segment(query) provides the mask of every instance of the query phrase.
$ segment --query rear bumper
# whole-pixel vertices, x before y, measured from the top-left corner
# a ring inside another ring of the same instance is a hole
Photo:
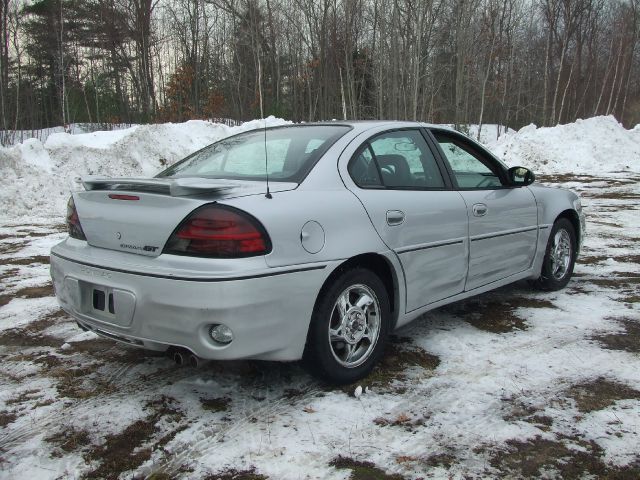
[[[330,269],[325,264],[285,269],[267,269],[263,272],[225,278],[178,279],[129,271],[109,265],[100,266],[66,256],[54,247],[51,257],[51,273],[57,298],[62,308],[84,326],[100,334],[135,345],[155,350],[165,350],[171,346],[185,347],[204,359],[236,359],[249,358],[284,361],[301,359],[312,312],[317,295]],[[234,332],[234,340],[228,345],[218,344],[209,337],[209,329],[212,324],[225,324]],[[102,291],[106,299],[103,310],[95,308],[93,298],[94,290]],[[109,297],[114,303],[113,313],[109,312]]]

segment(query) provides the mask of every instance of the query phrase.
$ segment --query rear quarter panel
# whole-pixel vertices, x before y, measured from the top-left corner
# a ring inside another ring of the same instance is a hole
[[[274,194],[272,200],[262,196],[238,198],[225,202],[252,214],[263,224],[271,239],[273,247],[271,253],[265,257],[268,266],[274,267],[348,259],[359,254],[373,252],[382,252],[388,250],[374,229],[362,205],[352,193],[343,188],[327,191],[307,190],[300,188],[296,190]],[[316,230],[312,234],[318,236],[315,240],[323,246],[317,253],[309,253],[302,245],[302,230],[307,222],[316,222],[322,227],[322,231]]]
[[[378,253],[389,251],[376,232],[362,204],[345,186],[338,171],[338,161],[342,153],[361,138],[361,134],[371,128],[366,125],[358,125],[337,141],[323,156],[304,180],[295,190],[273,193],[273,198],[269,199],[263,195],[239,198],[224,202],[251,213],[262,223],[271,237],[273,248],[271,253],[265,257],[268,265],[273,267],[347,259],[360,254],[373,252]],[[324,242],[321,250],[316,253],[310,253],[303,248],[301,235],[303,227],[308,222],[317,222],[322,228],[324,235]]]

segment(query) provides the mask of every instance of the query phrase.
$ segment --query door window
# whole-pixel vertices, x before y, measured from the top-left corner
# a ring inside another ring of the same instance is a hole
[[[460,189],[492,189],[499,188],[503,186],[499,171],[499,167],[492,162],[491,159],[483,157],[471,146],[466,144],[462,139],[438,132],[433,132],[450,166],[454,176]]]
[[[433,189],[444,188],[445,184],[435,159],[424,138],[419,130],[404,130],[385,133],[377,136],[365,143],[351,161],[348,168],[350,174],[355,183],[362,188],[376,188],[381,186],[391,188],[414,189]]]

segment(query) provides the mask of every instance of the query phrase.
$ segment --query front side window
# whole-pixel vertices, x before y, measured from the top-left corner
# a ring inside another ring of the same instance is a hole
[[[471,147],[459,139],[449,135],[437,132],[433,132],[443,152],[457,182],[459,188],[464,189],[489,189],[498,188],[503,186],[498,169],[490,160],[482,157]]]
[[[363,188],[373,188],[380,187],[414,189],[444,188],[445,184],[435,159],[422,134],[417,130],[405,130],[385,133],[377,136],[365,143],[351,161],[348,168],[352,178],[357,185]]]
[[[174,178],[193,176],[209,178],[253,180],[263,180],[267,171],[270,180],[293,182],[299,183],[331,145],[348,131],[351,127],[339,125],[312,125],[274,128],[263,130],[254,130],[221,140],[193,154],[157,175],[159,177],[170,177]]]

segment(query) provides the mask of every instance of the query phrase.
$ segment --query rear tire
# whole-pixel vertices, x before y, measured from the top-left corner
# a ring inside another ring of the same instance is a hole
[[[353,268],[342,273],[320,293],[312,317],[303,358],[304,365],[315,375],[329,382],[337,384],[347,384],[352,383],[366,376],[371,371],[382,355],[387,338],[390,322],[389,296],[383,283],[375,273],[363,268]]]
[[[572,223],[567,218],[559,218],[554,224],[551,231],[547,245],[540,277],[533,283],[537,288],[547,291],[552,291],[559,290],[565,287],[571,278],[575,264],[577,243],[575,230]]]

